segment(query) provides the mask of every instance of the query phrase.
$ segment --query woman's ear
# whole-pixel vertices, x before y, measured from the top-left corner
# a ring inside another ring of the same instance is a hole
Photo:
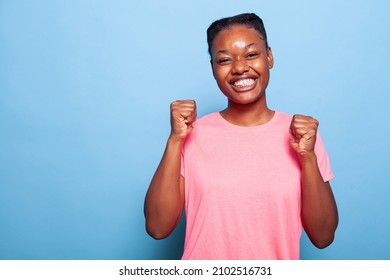
[[[269,69],[272,69],[274,65],[274,60],[272,52],[272,50],[269,46],[267,50],[267,54]]]

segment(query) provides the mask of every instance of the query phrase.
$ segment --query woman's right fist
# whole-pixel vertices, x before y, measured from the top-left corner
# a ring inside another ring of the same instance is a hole
[[[171,113],[171,135],[179,138],[184,140],[189,133],[190,133],[192,129],[197,116],[196,105],[195,100],[179,100],[171,103],[170,107]]]

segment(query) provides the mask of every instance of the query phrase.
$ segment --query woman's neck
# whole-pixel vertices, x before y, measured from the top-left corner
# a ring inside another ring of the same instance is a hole
[[[260,125],[266,123],[271,120],[274,115],[274,111],[269,109],[266,104],[248,104],[246,105],[236,104],[229,101],[228,106],[226,109],[220,112],[221,116],[230,123],[241,126],[253,126]]]

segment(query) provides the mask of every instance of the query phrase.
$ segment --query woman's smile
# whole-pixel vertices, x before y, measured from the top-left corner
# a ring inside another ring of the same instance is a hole
[[[231,84],[236,91],[247,91],[251,90],[256,86],[257,78],[247,78],[243,77],[245,78],[234,79],[231,83]]]

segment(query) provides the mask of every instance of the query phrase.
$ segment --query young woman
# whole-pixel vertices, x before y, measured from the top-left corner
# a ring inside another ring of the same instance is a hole
[[[328,158],[318,131],[318,121],[311,117],[300,115],[291,116],[268,108],[266,100],[266,90],[274,61],[262,21],[256,14],[242,14],[216,21],[206,30],[213,75],[221,91],[227,97],[227,108],[196,120],[196,104],[193,100],[176,101],[171,104],[171,131],[164,154],[152,180],[145,199],[146,231],[156,239],[166,238],[172,232],[180,219],[184,206],[186,213],[186,234],[183,259],[299,259],[299,244],[303,227],[313,244],[320,249],[332,244],[338,221],[337,208],[329,182],[333,177]]]

